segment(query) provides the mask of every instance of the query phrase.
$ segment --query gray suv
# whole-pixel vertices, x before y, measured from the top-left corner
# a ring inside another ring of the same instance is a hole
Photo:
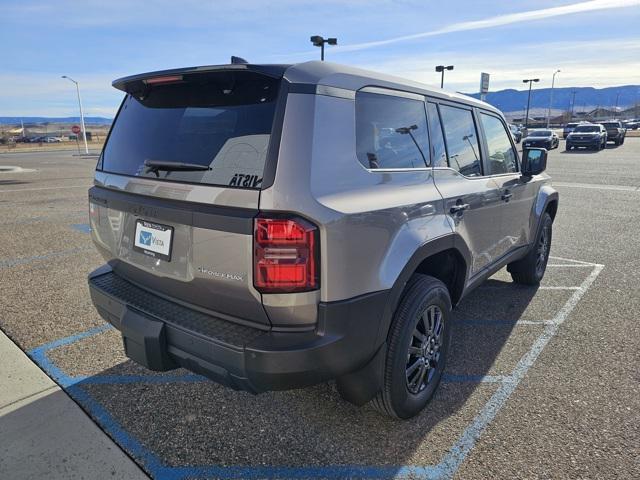
[[[122,332],[126,356],[151,370],[162,371],[184,367],[230,387],[255,393],[302,387],[335,379],[341,396],[358,406],[371,401],[376,408],[399,419],[418,414],[433,394],[443,373],[452,330],[452,308],[472,289],[505,265],[516,282],[536,286],[544,275],[559,198],[545,173],[546,149],[526,149],[521,160],[502,114],[486,103],[397,78],[325,62],[310,62],[294,65],[223,65],[155,72],[118,79],[112,84],[126,94],[99,160],[89,198],[92,239],[107,263],[89,275],[91,298],[101,316]]]

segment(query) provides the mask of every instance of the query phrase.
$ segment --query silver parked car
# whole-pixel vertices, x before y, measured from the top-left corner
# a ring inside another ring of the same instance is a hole
[[[452,329],[452,308],[472,289],[505,265],[516,283],[538,285],[545,272],[559,197],[545,172],[546,150],[529,148],[520,159],[502,113],[486,103],[389,76],[325,62],[310,62],[294,65],[223,65],[155,72],[118,79],[113,85],[126,93],[98,163],[89,198],[92,239],[107,263],[89,275],[91,298],[101,316],[121,331],[127,356],[150,369],[160,371],[184,367],[230,387],[255,393],[302,387],[334,379],[343,398],[358,405],[371,401],[381,411],[398,418],[409,418],[420,412],[435,391],[444,370]]]

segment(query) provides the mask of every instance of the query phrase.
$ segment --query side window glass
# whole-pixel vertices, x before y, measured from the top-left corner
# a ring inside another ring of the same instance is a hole
[[[440,110],[448,149],[449,161],[449,166],[464,175],[470,177],[482,175],[480,156],[480,151],[473,116],[470,110],[444,105],[440,105]]]
[[[358,159],[368,169],[391,168],[423,168],[429,165],[429,159],[428,136],[425,109],[422,101],[387,95],[359,91],[356,95],[356,148]]]
[[[436,104],[429,102],[427,104],[427,114],[430,131],[431,151],[431,159],[432,157],[434,167],[448,167],[447,161],[445,143],[438,111]]]
[[[509,134],[501,120],[496,117],[482,113],[480,116],[486,139],[489,158],[488,161],[489,174],[492,175],[517,172],[517,165],[516,154],[510,141]]]

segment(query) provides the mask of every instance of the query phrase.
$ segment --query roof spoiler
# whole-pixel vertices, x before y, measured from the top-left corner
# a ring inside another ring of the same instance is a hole
[[[291,65],[261,65],[249,64],[243,59],[239,57],[231,57],[232,64],[215,65],[185,68],[157,71],[119,78],[112,82],[112,86],[126,93],[137,95],[144,91],[149,84],[154,84],[171,83],[181,81],[192,75],[229,71],[248,71],[264,75],[275,78],[282,78],[285,72]]]

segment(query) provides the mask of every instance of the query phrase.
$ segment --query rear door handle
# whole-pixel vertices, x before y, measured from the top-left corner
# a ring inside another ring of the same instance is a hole
[[[501,197],[501,199],[504,201],[510,201],[508,200],[512,197],[512,193],[509,190],[505,190]]]
[[[453,214],[461,214],[464,210],[468,210],[471,206],[468,204],[460,204],[462,203],[454,205],[450,209],[450,213]]]

